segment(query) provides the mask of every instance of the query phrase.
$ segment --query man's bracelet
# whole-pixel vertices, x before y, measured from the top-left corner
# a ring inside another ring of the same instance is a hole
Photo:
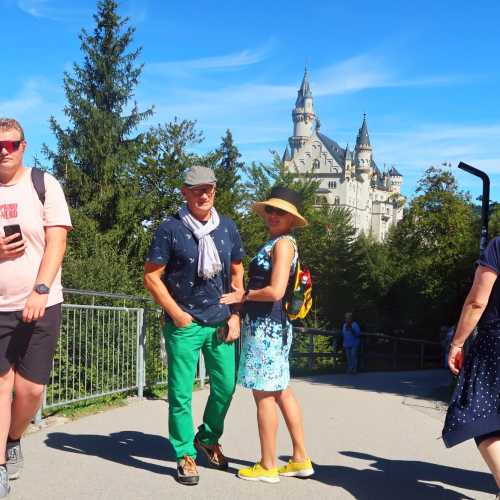
[[[456,344],[452,342],[450,345],[453,347],[460,349],[463,349],[463,345],[461,346]]]

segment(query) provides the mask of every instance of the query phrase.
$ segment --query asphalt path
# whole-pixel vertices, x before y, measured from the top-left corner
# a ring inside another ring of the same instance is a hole
[[[179,485],[175,480],[176,466],[167,436],[168,402],[160,400],[138,400],[127,405],[69,422],[50,425],[23,438],[25,466],[21,479],[12,482],[13,490],[9,498],[14,500],[163,499],[303,499],[448,500],[471,499],[478,500],[494,498],[495,486],[473,443],[468,442],[451,449],[445,449],[440,436],[445,409],[444,398],[449,377],[444,370],[414,372],[365,373],[356,375],[328,375],[293,380],[292,386],[303,407],[307,446],[316,470],[315,476],[308,479],[282,478],[278,485],[242,481],[235,476],[237,469],[254,463],[260,457],[254,403],[249,391],[238,388],[227,418],[225,433],[222,439],[223,449],[230,461],[230,471],[223,472],[200,466],[200,485],[192,487]],[[279,459],[285,463],[291,451],[289,437],[281,420],[278,441]],[[207,389],[193,393],[194,424],[199,423],[208,393]]]

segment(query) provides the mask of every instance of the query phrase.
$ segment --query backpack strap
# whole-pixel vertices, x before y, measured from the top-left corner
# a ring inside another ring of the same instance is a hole
[[[45,204],[46,190],[45,188],[44,171],[34,166],[31,170],[31,180],[40,201],[43,206]]]

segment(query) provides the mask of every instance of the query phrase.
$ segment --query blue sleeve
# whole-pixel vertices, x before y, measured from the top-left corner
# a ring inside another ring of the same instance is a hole
[[[497,237],[490,241],[486,248],[484,253],[477,262],[479,265],[490,268],[497,273],[500,273],[500,237]]]
[[[150,246],[148,254],[146,258],[146,262],[165,265],[170,260],[172,249],[172,233],[162,225],[156,231]]]
[[[231,220],[230,224],[230,228],[232,244],[231,257],[231,262],[238,262],[242,260],[245,254],[241,237],[237,229],[235,224]]]
[[[356,322],[353,322],[351,327],[352,329],[353,334],[356,336],[360,336],[361,332],[361,330],[359,326]]]

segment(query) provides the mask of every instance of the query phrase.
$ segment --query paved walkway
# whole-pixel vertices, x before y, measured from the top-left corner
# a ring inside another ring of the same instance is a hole
[[[440,439],[444,405],[427,398],[440,393],[447,382],[445,371],[366,373],[355,376],[335,375],[296,380],[292,384],[304,408],[307,442],[317,473],[312,479],[283,478],[277,485],[241,481],[234,476],[236,469],[251,463],[259,456],[254,404],[249,392],[238,388],[228,416],[223,444],[232,466],[228,473],[200,467],[201,478],[199,487],[179,486],[175,480],[175,464],[166,438],[167,402],[144,400],[68,423],[53,426],[27,436],[23,442],[26,464],[22,477],[13,483],[12,500],[105,499],[135,500],[174,499],[298,499],[317,500],[322,499],[429,500],[489,499],[494,497],[494,485],[472,441],[447,451]],[[285,461],[291,448],[282,421],[277,446]],[[195,416],[199,421],[208,390],[195,392],[193,404]]]

